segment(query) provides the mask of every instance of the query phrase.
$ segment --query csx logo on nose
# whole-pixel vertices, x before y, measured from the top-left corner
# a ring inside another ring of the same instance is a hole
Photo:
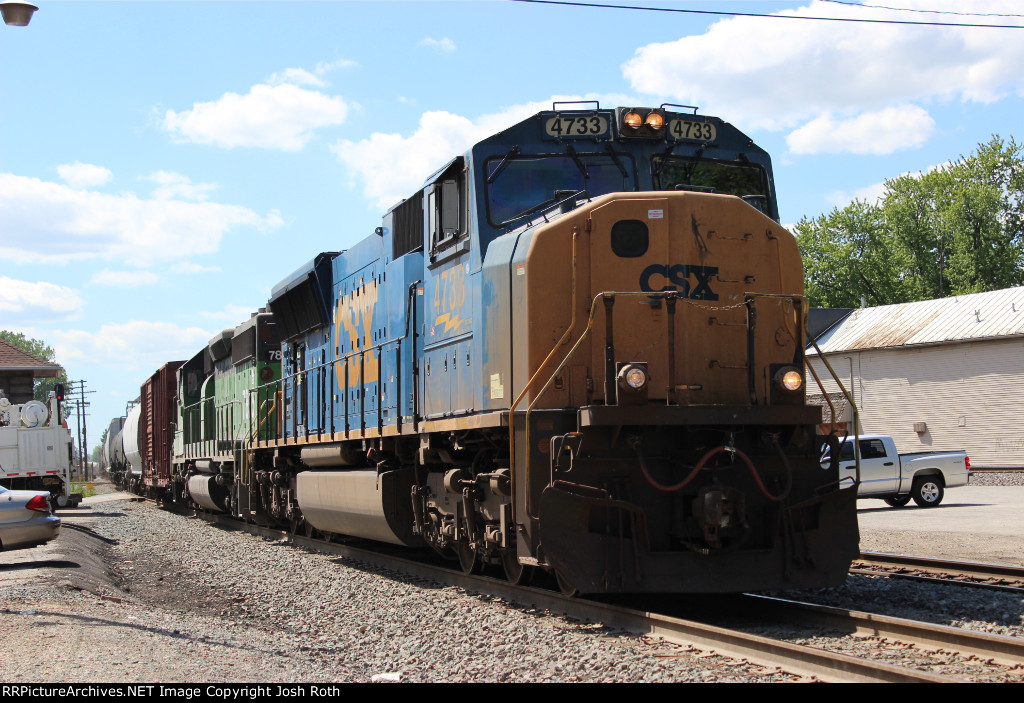
[[[651,264],[640,275],[640,289],[646,292],[667,291],[675,290],[679,292],[680,296],[685,298],[714,301],[719,299],[717,294],[712,291],[709,284],[710,278],[718,273],[718,267],[710,267],[678,264],[670,266],[659,264]],[[659,288],[655,287],[660,281],[670,283]],[[694,280],[692,286],[690,279],[691,275]]]

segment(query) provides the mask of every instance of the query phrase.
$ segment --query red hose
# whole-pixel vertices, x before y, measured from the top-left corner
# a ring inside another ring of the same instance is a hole
[[[655,489],[665,492],[673,492],[679,490],[689,484],[710,458],[723,451],[729,451],[740,457],[749,469],[754,480],[763,495],[769,500],[775,502],[781,501],[786,497],[786,493],[778,497],[774,496],[768,492],[750,458],[741,450],[722,445],[707,452],[699,461],[695,467],[683,481],[673,486],[666,486],[656,481],[649,473],[642,455],[637,448],[637,454],[642,472],[647,480]]]

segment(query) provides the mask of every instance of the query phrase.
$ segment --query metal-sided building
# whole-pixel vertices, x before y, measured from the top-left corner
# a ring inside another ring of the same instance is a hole
[[[965,448],[974,468],[1024,467],[1024,286],[996,291],[856,310],[818,338],[820,350],[849,391],[860,412],[860,432],[893,435],[900,452]],[[823,381],[825,393],[809,378],[808,394],[823,405],[824,424],[852,430],[852,411],[834,382],[827,381],[824,365],[813,347],[807,350],[808,363]]]

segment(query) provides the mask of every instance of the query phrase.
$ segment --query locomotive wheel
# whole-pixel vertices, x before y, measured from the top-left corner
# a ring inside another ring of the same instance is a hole
[[[302,531],[304,527],[303,517],[297,514],[293,514],[289,524],[289,533],[293,535],[298,535],[301,529]]]
[[[910,497],[908,494],[907,496],[897,497],[883,498],[884,502],[890,506],[890,507],[899,508],[906,506],[910,501]]]
[[[309,522],[304,522],[304,533],[307,538],[312,538],[314,534],[315,529]]]
[[[469,543],[464,541],[459,541],[457,549],[461,570],[467,575],[480,572],[481,562],[476,551],[472,549]]]
[[[555,570],[556,581],[562,593],[569,597],[576,597],[580,594],[579,589],[564,577],[560,571]]]
[[[532,579],[534,571],[532,566],[522,564],[519,562],[515,548],[501,550],[501,559],[505,577],[508,581],[516,585],[527,585]]]

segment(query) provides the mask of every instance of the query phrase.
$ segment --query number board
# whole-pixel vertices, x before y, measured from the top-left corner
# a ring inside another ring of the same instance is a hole
[[[611,139],[610,119],[605,114],[593,112],[580,113],[549,113],[544,118],[544,133],[546,139]]]
[[[682,141],[714,142],[717,138],[717,130],[716,126],[713,122],[691,119],[672,119],[669,123],[668,135],[672,138]]]

